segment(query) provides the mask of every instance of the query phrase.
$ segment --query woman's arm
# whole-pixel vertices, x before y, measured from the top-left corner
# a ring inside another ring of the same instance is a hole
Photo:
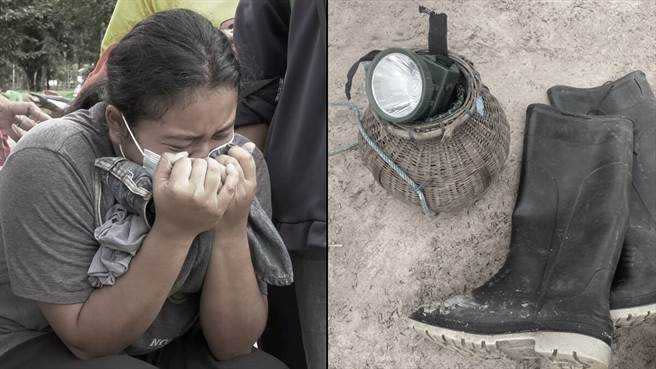
[[[224,360],[250,352],[253,345],[263,332],[267,319],[267,301],[266,296],[261,294],[257,284],[251,258],[245,227],[234,232],[216,233],[210,264],[205,279],[201,296],[200,315],[200,323],[212,353],[217,360]]]
[[[85,303],[68,305],[39,303],[42,312],[54,330],[74,355],[81,359],[86,359],[118,353],[138,339],[155,320],[171,289],[185,260],[187,252],[193,240],[193,236],[176,234],[168,234],[160,227],[154,227],[145,239],[140,250],[131,261],[128,271],[118,279],[114,286],[101,288],[94,291]]]
[[[257,184],[255,163],[250,153],[239,147],[233,147],[229,153],[230,157],[225,155],[220,156],[218,160],[233,172],[238,172],[240,180],[237,186],[233,202],[215,229],[215,239],[210,263],[205,279],[201,296],[200,323],[212,353],[219,361],[250,352],[255,341],[259,338],[265,327],[267,318],[267,298],[260,293],[253,268],[246,230],[250,205],[253,200]],[[243,146],[252,152],[255,147],[252,142]]]
[[[172,167],[165,154],[154,174],[154,196],[158,214],[155,224],[136,255],[131,261],[129,270],[111,287],[105,287],[94,291],[84,304],[61,305],[40,303],[43,314],[58,335],[77,357],[84,359],[103,356],[119,352],[139,338],[156,318],[178,275],[194,237],[205,230],[212,229],[232,201],[237,183],[237,175],[229,175],[219,193],[220,165],[214,159],[179,159]]]

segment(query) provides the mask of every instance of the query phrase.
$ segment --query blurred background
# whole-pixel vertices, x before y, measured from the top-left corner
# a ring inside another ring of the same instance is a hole
[[[0,0],[0,93],[14,101],[26,100],[28,92],[44,93],[50,95],[57,95],[71,99],[99,57],[101,41],[115,5],[116,0]]]

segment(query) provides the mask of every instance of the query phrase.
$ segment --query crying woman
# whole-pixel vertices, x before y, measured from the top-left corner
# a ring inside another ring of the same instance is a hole
[[[193,11],[179,9],[156,14],[136,25],[113,49],[107,63],[107,78],[78,99],[71,114],[41,123],[19,142],[4,166],[0,182],[0,346],[2,368],[259,368],[286,368],[280,361],[254,348],[267,320],[267,284],[284,285],[293,282],[288,252],[271,221],[269,178],[262,155],[248,139],[234,133],[240,71],[228,39],[207,20]]]

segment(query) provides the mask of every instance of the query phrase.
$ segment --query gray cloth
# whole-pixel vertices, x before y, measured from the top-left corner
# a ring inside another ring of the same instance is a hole
[[[100,224],[101,215],[96,210],[98,202],[105,211],[115,202],[104,196],[96,196],[98,172],[94,169],[96,158],[115,156],[108,135],[105,119],[105,104],[101,103],[88,110],[79,110],[62,118],[50,120],[36,126],[17,144],[0,172],[0,280],[0,354],[25,341],[52,331],[37,305],[37,301],[48,303],[65,304],[84,303],[94,290],[87,278],[87,271],[99,246],[93,232]],[[191,247],[187,256],[194,266],[187,272],[179,276],[179,293],[167,299],[155,320],[145,333],[125,351],[131,354],[147,353],[185,333],[198,319],[200,293],[204,276],[204,260],[209,260],[209,250]],[[265,209],[270,209],[267,170],[261,153],[255,152],[258,185],[257,196]]]
[[[101,225],[95,230],[94,235],[100,246],[89,268],[89,281],[95,287],[114,283],[116,279],[125,272],[131,259],[137,252],[156,216],[155,208],[152,197],[152,179],[141,165],[119,157],[105,157],[96,159],[95,164],[99,177],[99,190],[98,197],[106,200],[98,204],[96,211],[101,214],[106,213]],[[267,284],[280,285],[288,285],[294,280],[290,257],[282,240],[266,211],[256,196],[251,204],[247,230],[247,234],[254,268],[260,290],[263,294],[267,294]],[[211,250],[214,239],[213,233],[196,239],[190,250]],[[187,258],[179,275],[185,275],[196,265],[201,265],[203,272],[207,267],[208,255],[202,258],[204,263]],[[177,293],[182,279],[178,278],[171,294]],[[235,143],[240,144],[247,142],[242,136],[236,136]],[[103,204],[111,204],[108,211],[103,212]],[[260,192],[260,197],[266,201],[266,192]]]
[[[144,218],[136,214],[129,214],[123,205],[117,203],[109,209],[105,217],[106,221],[94,231],[94,235],[100,246],[93,258],[88,271],[89,281],[93,287],[99,288],[105,285],[114,285],[116,279],[126,272],[132,258],[137,252],[148,233],[149,229]]]

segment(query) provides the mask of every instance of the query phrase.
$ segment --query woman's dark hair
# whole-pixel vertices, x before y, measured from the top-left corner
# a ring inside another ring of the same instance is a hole
[[[169,107],[182,99],[194,97],[195,89],[204,87],[210,89],[222,87],[238,89],[240,76],[239,66],[228,38],[208,20],[196,12],[184,9],[177,9],[157,13],[141,21],[112,49],[107,62],[107,79],[89,87],[77,97],[69,110],[87,109],[99,101],[104,101],[117,107],[131,124],[141,119],[157,119],[164,115]]]

